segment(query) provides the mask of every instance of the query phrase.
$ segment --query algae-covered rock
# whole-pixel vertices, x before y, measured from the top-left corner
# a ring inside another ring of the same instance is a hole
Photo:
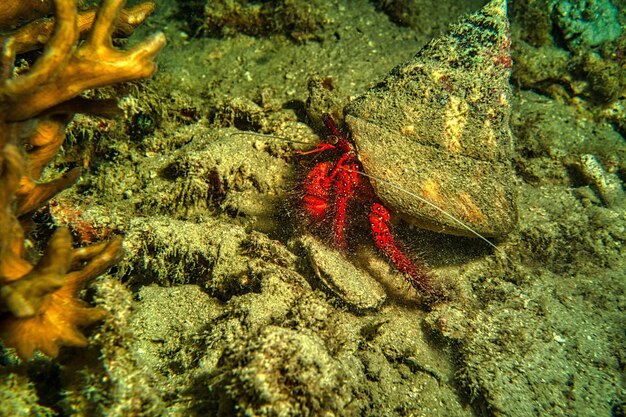
[[[474,0],[459,2],[439,3],[417,0],[374,0],[373,2],[378,8],[386,13],[392,21],[398,24],[408,26],[415,29],[432,35],[445,30],[451,16],[459,16],[469,13],[483,6],[486,2],[485,0]]]
[[[523,41],[528,43],[535,47],[540,47],[551,43],[552,39],[553,23],[549,12],[552,8],[553,0],[537,0],[533,1],[517,1],[509,2],[509,18],[512,23],[513,38],[519,36]],[[512,47],[515,51],[516,44]]]
[[[193,26],[198,25],[202,31],[212,35],[231,36],[240,33],[257,36],[266,36],[279,33],[286,34],[296,41],[300,42],[317,38],[324,24],[329,23],[330,19],[323,13],[327,7],[324,1],[294,1],[276,0],[261,2],[242,0],[216,1],[212,0],[201,6],[201,2],[180,2],[184,11],[194,13],[203,13],[203,18],[198,22],[193,22]]]
[[[9,374],[5,374],[0,377],[0,415],[4,416],[27,417],[50,417],[55,414],[52,409],[38,404],[39,399],[34,385],[25,375]]]
[[[514,2],[512,7],[513,67],[512,79],[524,88],[530,88],[541,91],[555,97],[569,99],[576,97],[584,98],[592,106],[598,106],[599,116],[603,107],[623,97],[626,93],[626,73],[623,69],[626,62],[626,57],[623,53],[626,37],[623,32],[617,3],[610,0],[586,1],[563,1],[541,0],[530,2]]]
[[[218,396],[220,405],[218,415],[244,414],[277,416],[286,415],[347,415],[354,412],[353,398],[349,388],[344,382],[350,378],[346,368],[328,352],[323,341],[317,336],[309,332],[301,332],[270,325],[255,338],[250,340],[242,349],[228,351],[222,359],[222,366],[227,371],[219,377],[220,383],[213,387],[213,395]]]
[[[379,309],[386,299],[382,285],[365,272],[356,267],[338,252],[328,248],[311,235],[305,235],[296,242],[308,255],[312,268],[315,272],[321,286],[328,292],[340,299],[350,309],[358,313]]]
[[[556,3],[554,13],[556,23],[567,45],[570,50],[579,50],[600,45],[606,42],[610,42],[618,38],[622,32],[622,28],[618,18],[619,10],[611,0],[561,0]]]

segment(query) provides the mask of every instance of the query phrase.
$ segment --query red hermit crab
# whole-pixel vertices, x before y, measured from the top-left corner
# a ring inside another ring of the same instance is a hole
[[[313,150],[301,152],[301,154],[320,153],[331,154],[330,160],[316,163],[304,178],[302,185],[303,190],[302,205],[304,212],[312,222],[318,223],[327,222],[331,223],[333,243],[341,250],[345,250],[347,246],[347,228],[349,219],[357,205],[370,204],[369,221],[372,236],[377,247],[398,270],[405,275],[410,283],[416,290],[433,295],[434,290],[430,280],[430,275],[424,266],[416,264],[396,243],[389,224],[390,215],[387,209],[375,199],[375,194],[368,178],[363,175],[363,169],[358,159],[354,146],[347,137],[342,134],[330,116],[326,114],[323,119],[331,134],[334,143],[324,142],[317,145]]]
[[[324,117],[325,123],[335,141],[322,143],[308,153],[319,153],[325,161],[317,163],[308,173],[303,182],[302,208],[308,218],[317,223],[330,223],[331,237],[337,247],[346,249],[347,241],[346,232],[359,205],[369,204],[369,225],[377,247],[417,290],[432,296],[440,293],[425,266],[414,262],[398,245],[390,229],[388,207],[419,227],[448,234],[481,238],[494,247],[485,237],[504,237],[517,223],[517,195],[511,157],[513,152],[512,137],[509,125],[511,89],[509,83],[511,68],[509,27],[505,0],[493,0],[477,12],[451,27],[449,34],[432,41],[410,60],[397,66],[380,82],[348,104],[343,111],[351,137],[343,136],[330,117]]]

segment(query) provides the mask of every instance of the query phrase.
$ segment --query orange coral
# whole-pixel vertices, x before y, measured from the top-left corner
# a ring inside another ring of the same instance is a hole
[[[40,18],[4,35],[0,35],[0,43],[2,43],[7,39],[12,38],[16,53],[18,54],[41,48],[49,41],[54,29],[54,18]],[[129,36],[137,25],[143,21],[154,9],[154,3],[146,2],[135,6],[127,10],[121,10],[115,23],[115,29],[112,36]],[[78,30],[82,39],[89,31],[94,21],[97,9],[95,8],[79,11],[77,18]],[[0,4],[0,31],[4,28],[2,23],[7,21]],[[35,0],[35,3],[44,4],[42,0]]]
[[[109,241],[82,248],[72,248],[72,239],[67,227],[56,230],[39,260],[33,264],[26,248],[25,230],[31,214],[59,192],[72,184],[80,174],[80,169],[71,170],[59,178],[45,183],[39,181],[43,169],[57,153],[65,139],[65,129],[77,108],[94,108],[92,104],[77,96],[87,89],[148,77],[157,69],[152,59],[165,44],[164,35],[158,33],[128,51],[113,49],[111,36],[114,31],[129,33],[153,10],[154,4],[148,2],[127,10],[122,10],[123,0],[105,0],[95,14],[91,11],[78,12],[75,0],[34,1],[4,0],[0,5],[0,30],[13,26],[22,19],[33,19],[42,16],[53,4],[55,12],[54,20],[44,18],[17,29],[9,36],[0,36],[0,40],[4,40],[0,64],[0,313],[0,336],[6,346],[14,347],[20,357],[27,359],[37,350],[54,357],[62,345],[83,346],[88,342],[78,328],[102,319],[103,309],[89,307],[77,297],[82,286],[118,261],[122,254],[122,240],[118,237]],[[28,72],[17,76],[13,74],[16,54],[34,47],[42,40],[47,40],[44,51]],[[77,46],[80,31],[87,33],[86,41]]]
[[[29,21],[52,11],[53,5],[52,0],[24,0],[20,1],[6,1],[0,2],[0,29],[4,29],[13,25],[19,24],[25,21]]]
[[[19,280],[15,290],[10,283],[0,289],[19,314],[26,314],[25,319],[14,316],[4,319],[0,325],[0,335],[6,345],[14,347],[21,358],[30,358],[36,349],[52,357],[56,356],[61,345],[86,346],[87,340],[77,328],[101,320],[107,312],[100,308],[91,308],[76,296],[84,283],[100,274],[122,256],[121,241],[119,237],[108,242],[86,248],[71,249],[71,235],[67,228],[59,228],[50,241],[45,254],[31,272]],[[40,306],[31,306],[24,296],[47,290],[46,285],[42,289],[40,284],[44,280],[48,283],[56,283],[60,288],[40,299]],[[73,264],[82,268],[72,271]]]

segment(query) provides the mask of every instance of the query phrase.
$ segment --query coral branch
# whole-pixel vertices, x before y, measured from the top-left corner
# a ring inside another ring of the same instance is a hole
[[[55,18],[43,18],[30,23],[4,35],[0,35],[0,45],[9,38],[13,39],[14,44],[13,47],[15,54],[19,54],[44,47],[52,35],[55,24]],[[146,2],[121,11],[115,23],[114,37],[125,37],[133,33],[135,27],[142,23],[153,11],[155,6],[154,2]],[[77,20],[78,30],[80,38],[84,38],[91,28],[96,16],[96,7],[78,12]]]
[[[111,38],[115,21],[123,3],[119,0],[105,0],[96,15],[96,19],[86,42],[70,54],[70,50],[76,43],[78,36],[75,5],[71,2],[57,0],[56,23],[55,31],[43,54],[29,73],[20,77],[4,80],[0,85],[0,111],[6,111],[6,120],[15,121],[25,120],[76,96],[84,90],[136,79],[149,77],[155,72],[156,66],[152,60],[165,44],[165,36],[159,32],[128,51],[121,51],[113,48]],[[137,16],[129,17],[129,21],[139,21],[146,11],[140,10]],[[9,49],[5,46],[4,56],[11,56],[15,54],[14,45]]]
[[[379,203],[375,203],[372,207],[369,218],[372,226],[372,235],[377,246],[381,251],[399,271],[405,275],[411,286],[421,293],[435,295],[429,272],[423,267],[416,265],[397,245],[390,230],[389,224],[390,218],[389,212]]]
[[[55,0],[46,3],[54,5],[55,16],[53,20],[43,17],[49,12],[31,13],[30,2],[19,0],[4,0],[0,5],[0,29],[16,26],[19,18],[42,19],[17,29],[3,40],[0,75],[0,335],[6,347],[14,347],[21,358],[28,359],[37,350],[55,357],[62,345],[85,346],[88,341],[78,328],[102,319],[105,313],[103,309],[90,307],[78,297],[81,288],[119,260],[123,253],[121,237],[87,247],[73,248],[71,234],[67,228],[60,228],[55,231],[37,262],[32,262],[36,257],[25,238],[25,225],[31,222],[30,214],[44,205],[52,197],[73,183],[80,174],[80,169],[76,168],[49,182],[39,182],[46,166],[57,154],[65,139],[65,128],[77,108],[105,115],[113,113],[109,101],[89,100],[78,96],[86,89],[147,77],[155,71],[154,57],[165,43],[164,35],[158,33],[126,52],[112,47],[112,33],[121,31],[128,35],[154,9],[154,3],[145,3],[124,11],[122,0],[104,0],[100,10],[78,12],[75,0]],[[26,73],[15,75],[14,65],[16,54],[37,45],[42,39],[47,41],[43,53]],[[87,33],[85,43],[77,45],[79,33]]]
[[[67,273],[74,258],[79,257],[80,249],[71,250],[71,235],[67,228],[60,228],[53,237],[46,253],[29,276],[19,280],[14,286],[9,285],[1,288],[11,287],[9,302],[13,301],[23,310],[21,315],[16,314],[0,323],[0,335],[7,346],[14,347],[21,358],[26,359],[31,357],[36,349],[52,357],[56,356],[60,347],[64,345],[77,346],[87,346],[87,341],[78,328],[99,321],[107,312],[100,308],[92,308],[78,298],[78,293],[84,284],[118,261],[122,255],[121,238],[116,238],[104,245],[100,245],[100,251],[90,251],[91,256],[86,265],[80,270]],[[59,288],[50,294],[46,293],[53,287]],[[24,310],[24,306],[29,306],[33,311]],[[32,305],[37,301],[40,305]]]
[[[77,31],[75,18],[76,12],[76,6],[74,2],[56,1],[55,5],[56,22],[54,34],[47,45],[42,54],[28,73],[21,76],[0,81],[0,98],[5,106],[8,113],[12,106],[27,107],[22,104],[24,96],[31,94],[39,89],[45,83],[49,81],[65,61],[77,39]],[[4,44],[3,53],[5,62],[14,61],[15,53],[15,42],[9,42]],[[5,117],[8,121],[19,120],[7,113]],[[27,114],[23,119],[29,118]]]
[[[24,21],[29,21],[51,12],[53,8],[53,4],[52,0],[34,0],[8,1],[4,1],[0,2],[0,30],[6,29],[11,27],[17,23],[21,23]]]

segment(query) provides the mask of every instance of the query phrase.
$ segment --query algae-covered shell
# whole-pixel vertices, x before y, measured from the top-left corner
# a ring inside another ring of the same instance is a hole
[[[515,227],[517,220],[517,197],[514,174],[510,160],[513,150],[512,137],[509,126],[511,88],[509,84],[511,62],[509,30],[505,0],[493,0],[479,11],[451,27],[448,34],[430,42],[409,61],[394,68],[383,81],[352,102],[345,110],[346,120],[365,171],[373,178],[372,183],[378,196],[388,207],[412,220],[422,227],[451,234],[472,235],[468,230],[436,209],[411,195],[418,195],[451,214],[484,236],[503,236]]]

